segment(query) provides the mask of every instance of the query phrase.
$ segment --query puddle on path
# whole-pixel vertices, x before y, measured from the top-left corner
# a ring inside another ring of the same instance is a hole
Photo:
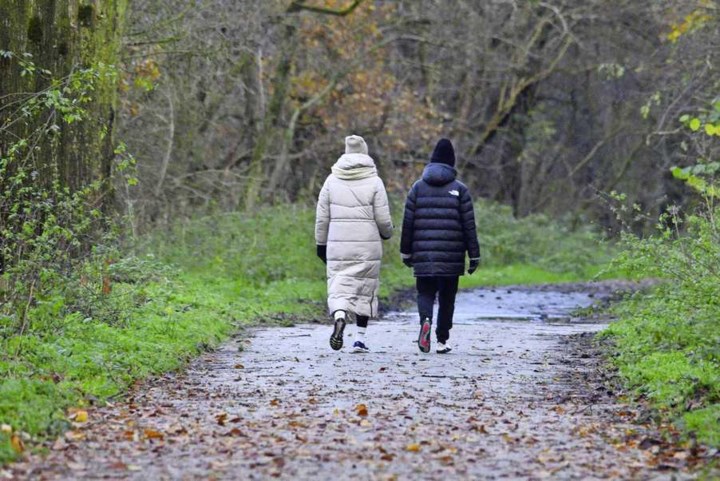
[[[596,301],[594,294],[585,292],[574,292],[538,291],[518,288],[504,289],[481,289],[458,292],[454,320],[454,324],[465,324],[484,321],[513,320],[523,321],[560,320],[566,319],[576,309],[590,306]],[[416,320],[419,316],[414,312],[400,312],[394,311],[387,314],[387,318],[409,319]]]

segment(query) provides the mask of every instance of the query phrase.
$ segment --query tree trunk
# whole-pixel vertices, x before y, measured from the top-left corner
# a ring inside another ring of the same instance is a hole
[[[38,68],[49,70],[54,78],[63,78],[79,68],[116,64],[119,50],[127,0],[0,0],[0,50],[10,51],[19,56],[30,53],[30,59]],[[74,191],[94,181],[106,181],[110,178],[114,148],[113,135],[117,89],[116,77],[102,77],[93,94],[93,100],[86,105],[87,117],[84,121],[68,124],[58,120],[59,134],[55,139],[43,139],[35,153],[32,167],[40,173],[39,180],[49,183],[56,179]],[[16,97],[12,94],[38,92],[48,87],[51,80],[45,75],[22,76],[16,58],[0,58],[0,126],[12,114],[7,106]],[[0,130],[0,152],[4,151],[7,144],[25,136],[38,126],[16,124],[9,133]],[[109,196],[105,195],[99,202],[108,203]]]
[[[274,91],[264,117],[262,127],[254,147],[250,161],[250,176],[246,192],[245,205],[245,210],[250,212],[254,209],[260,193],[262,184],[265,180],[265,174],[263,166],[267,150],[273,138],[278,132],[278,127],[285,104],[290,86],[292,63],[298,47],[298,41],[296,36],[298,20],[293,16],[284,26],[283,37],[280,49],[280,59],[275,71],[274,82]]]

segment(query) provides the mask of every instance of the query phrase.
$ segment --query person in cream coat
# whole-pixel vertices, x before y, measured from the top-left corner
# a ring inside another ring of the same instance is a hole
[[[334,327],[330,340],[331,349],[338,350],[342,348],[344,327],[351,317],[355,317],[357,325],[356,338],[353,348],[354,352],[368,352],[365,336],[369,318],[377,318],[378,306],[379,276],[383,251],[382,242],[392,236],[393,228],[387,196],[384,184],[378,175],[374,161],[368,154],[368,149],[363,137],[352,135],[345,138],[345,152],[335,163],[320,192],[316,212],[315,237],[318,257],[326,263],[328,300],[329,311],[334,320]]]

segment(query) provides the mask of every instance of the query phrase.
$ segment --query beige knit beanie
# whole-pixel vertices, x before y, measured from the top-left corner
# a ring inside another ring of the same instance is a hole
[[[368,154],[368,148],[366,143],[362,137],[355,135],[351,135],[345,138],[345,154],[355,153]]]

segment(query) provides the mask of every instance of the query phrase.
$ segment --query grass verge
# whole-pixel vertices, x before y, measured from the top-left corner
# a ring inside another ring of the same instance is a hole
[[[656,236],[644,239],[626,237],[622,254],[616,263],[640,276],[664,279],[664,283],[646,292],[639,292],[611,308],[619,320],[611,325],[605,334],[613,339],[614,348],[612,358],[627,386],[650,403],[664,418],[673,420],[686,436],[720,448],[720,274],[717,269],[720,247],[716,216],[690,216],[687,220],[687,231],[680,234],[664,230]]]
[[[617,367],[625,383],[636,395],[646,399],[664,417],[672,420],[687,436],[716,447],[720,447],[720,331],[718,327],[718,303],[697,303],[692,300],[694,292],[673,284],[665,284],[649,292],[639,293],[611,308],[618,320],[609,327],[605,334],[613,339],[612,361]]]

